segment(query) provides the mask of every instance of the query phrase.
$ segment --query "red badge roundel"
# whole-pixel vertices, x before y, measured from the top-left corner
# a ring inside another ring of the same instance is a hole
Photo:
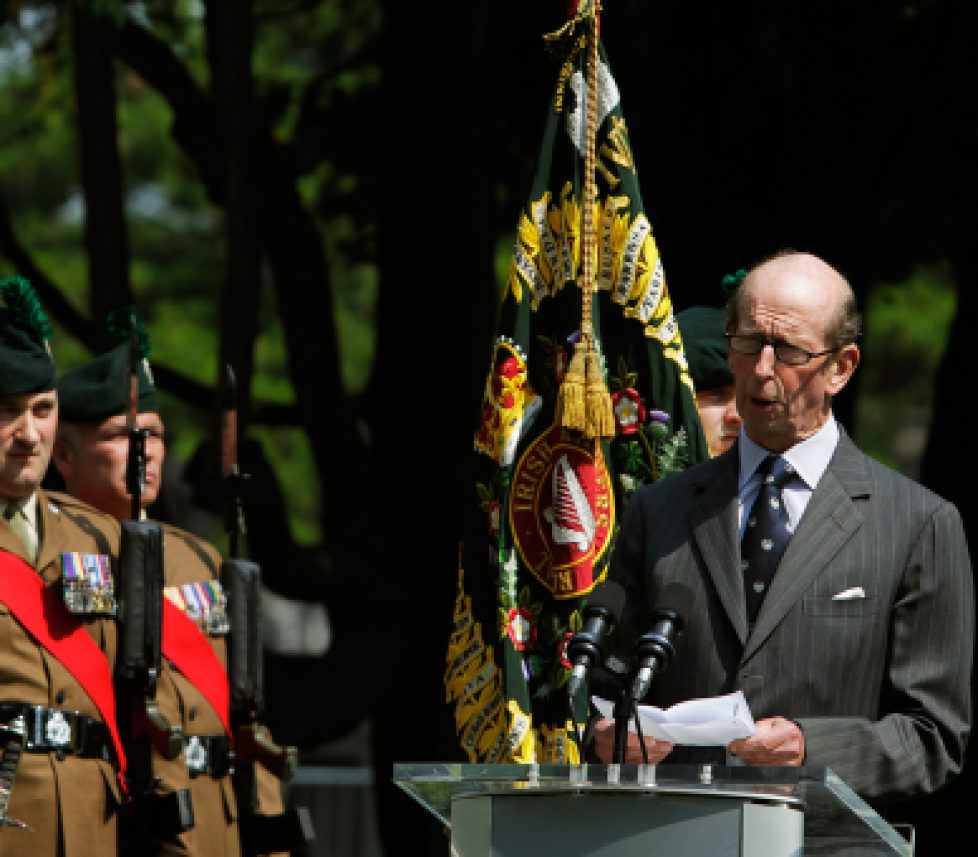
[[[614,498],[607,469],[599,446],[591,443],[579,443],[565,437],[561,426],[554,426],[535,441],[526,451],[518,463],[514,473],[510,498],[510,523],[516,545],[525,564],[556,598],[571,598],[587,593],[600,580],[593,576],[594,565],[608,547],[614,523]]]

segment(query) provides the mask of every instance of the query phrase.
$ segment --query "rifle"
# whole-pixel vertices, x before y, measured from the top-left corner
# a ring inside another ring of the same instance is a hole
[[[139,374],[138,327],[134,316],[130,321],[126,381],[126,425],[129,442],[125,486],[132,499],[131,519],[121,522],[121,532],[118,618],[120,622],[119,654],[116,666],[121,726],[125,731],[129,761],[128,788],[132,804],[130,844],[134,854],[149,853],[148,839],[169,837],[192,828],[194,821],[190,790],[184,789],[163,795],[155,790],[160,779],[153,774],[153,749],[169,760],[177,758],[183,748],[182,726],[168,723],[161,712],[156,697],[157,682],[162,668],[162,630],[164,577],[162,529],[159,524],[141,520],[141,500],[146,484],[146,430],[138,427]],[[131,713],[127,722],[124,712]]]
[[[235,759],[233,779],[239,814],[239,832],[243,857],[282,851],[301,853],[314,836],[311,820],[306,807],[298,807],[277,815],[260,814],[255,767],[257,761],[282,782],[291,780],[298,765],[297,748],[277,746],[259,719],[264,707],[263,680],[263,652],[261,630],[261,569],[256,563],[239,558],[239,538],[247,535],[241,492],[242,483],[249,477],[240,470],[237,454],[237,404],[235,376],[231,367],[226,366],[221,429],[221,466],[225,497],[225,527],[229,537],[229,558],[223,561],[221,575],[227,597],[230,623],[229,674],[231,720],[235,741]]]

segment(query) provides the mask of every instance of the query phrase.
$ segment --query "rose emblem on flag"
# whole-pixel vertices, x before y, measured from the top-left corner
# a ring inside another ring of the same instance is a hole
[[[558,654],[561,667],[567,670],[573,669],[573,664],[569,660],[567,647],[570,640],[574,635],[574,631],[568,631],[559,644]]]
[[[615,417],[619,432],[624,435],[635,434],[646,420],[646,408],[642,403],[640,394],[634,388],[628,388],[613,394],[612,400]]]
[[[530,610],[518,606],[509,610],[507,619],[506,630],[515,648],[519,651],[523,651],[533,646],[536,640],[538,631],[534,616]]]
[[[501,512],[501,504],[497,501],[492,501],[489,503],[488,516],[488,521],[490,528],[495,536],[499,536],[501,520],[500,518]]]

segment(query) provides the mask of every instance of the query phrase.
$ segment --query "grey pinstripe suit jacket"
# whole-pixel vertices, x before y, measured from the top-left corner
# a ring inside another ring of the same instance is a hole
[[[961,769],[971,721],[970,698],[974,615],[972,572],[960,518],[954,506],[861,453],[844,433],[785,553],[752,631],[748,629],[740,561],[737,500],[738,454],[736,445],[724,455],[636,492],[627,508],[611,573],[630,596],[616,638],[622,653],[648,628],[648,615],[662,586],[678,579],[692,588],[697,598],[671,668],[655,678],[647,702],[665,707],[687,699],[743,690],[756,720],[779,715],[798,721],[806,737],[806,764],[829,766],[865,798],[880,804],[933,791]],[[666,762],[739,762],[721,751],[678,747]],[[865,599],[833,601],[831,597],[854,586],[864,588]]]

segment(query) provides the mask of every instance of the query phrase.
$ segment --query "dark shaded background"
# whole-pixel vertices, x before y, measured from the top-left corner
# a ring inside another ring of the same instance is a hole
[[[252,396],[249,422],[255,426],[297,426],[305,430],[320,491],[321,546],[299,547],[290,533],[285,508],[296,485],[281,484],[261,443],[247,447],[257,486],[248,499],[252,548],[272,589],[291,598],[326,602],[334,623],[334,645],[323,660],[273,659],[268,669],[269,718],[279,738],[310,747],[372,717],[381,823],[388,854],[409,853],[432,829],[414,804],[388,785],[391,761],[431,760],[435,709],[442,698],[443,618],[450,614],[457,572],[456,509],[473,500],[465,472],[494,327],[497,246],[512,232],[529,183],[557,66],[543,54],[541,36],[563,21],[565,0],[417,3],[406,0],[205,0],[200,25],[180,15],[186,4],[76,1],[8,4],[0,23],[14,22],[25,6],[52,11],[56,23],[45,49],[71,73],[77,138],[77,177],[87,205],[82,252],[89,270],[87,305],[72,303],[18,235],[18,176],[0,173],[0,257],[34,282],[61,329],[91,350],[100,347],[99,321],[106,308],[132,302],[130,230],[122,203],[131,165],[118,145],[118,81],[134,79],[160,93],[172,115],[169,140],[219,216],[224,271],[210,271],[198,286],[214,304],[220,358],[233,361],[245,390],[251,390],[256,338],[269,316],[282,326],[293,398],[283,405]],[[975,317],[976,147],[976,5],[965,2],[682,3],[663,0],[607,0],[603,35],[622,98],[645,201],[677,308],[720,301],[720,277],[787,245],[817,253],[848,275],[862,304],[876,282],[900,282],[923,267],[940,266],[957,290],[958,310],[937,382],[922,481],[959,505],[975,545],[974,463],[969,455],[970,325]],[[368,385],[353,396],[343,386],[332,291],[336,256],[377,266],[376,351]],[[300,39],[308,16],[327,7],[349,23],[318,45],[305,45],[310,67],[298,103],[273,78],[254,71],[255,49],[282,32]],[[922,854],[935,853],[965,829],[976,790],[970,773],[914,814]],[[215,389],[161,361],[156,370],[159,386],[204,421],[214,418]],[[212,447],[201,445],[189,470],[199,503],[217,508]],[[299,186],[326,163],[355,180],[355,194],[337,182],[311,198]],[[171,40],[198,25],[207,48],[198,68],[171,48]],[[378,85],[330,89],[343,74],[379,68]],[[837,406],[843,423],[852,430],[859,375]],[[299,111],[289,138],[275,132],[286,108]],[[342,242],[329,230],[340,214],[354,225]],[[136,305],[177,298],[143,290]]]

